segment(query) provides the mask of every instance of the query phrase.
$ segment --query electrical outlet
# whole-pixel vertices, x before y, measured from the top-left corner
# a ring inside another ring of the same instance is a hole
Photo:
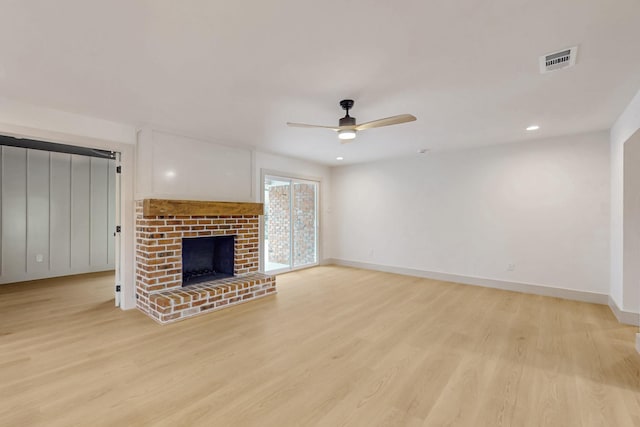
[[[36,262],[41,263],[44,261],[44,258],[42,254],[37,254],[36,257]]]
[[[515,264],[508,264],[507,271],[514,271],[516,266]]]

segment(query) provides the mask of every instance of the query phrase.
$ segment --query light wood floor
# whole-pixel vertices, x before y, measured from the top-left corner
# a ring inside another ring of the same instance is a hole
[[[607,307],[375,272],[329,266],[278,276],[279,295],[162,327],[136,311],[122,312],[112,306],[111,275],[99,274],[0,287],[0,426],[135,426],[140,425],[183,426],[383,426],[640,426],[640,357],[633,348],[636,329],[618,324]]]

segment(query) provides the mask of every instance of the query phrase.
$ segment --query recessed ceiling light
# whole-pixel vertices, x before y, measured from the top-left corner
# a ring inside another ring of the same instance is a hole
[[[172,178],[176,176],[176,172],[172,170],[168,170],[170,171],[165,172],[165,176],[168,178]]]
[[[338,161],[340,161],[344,160],[344,158],[340,156],[338,157],[336,157],[337,162]]]
[[[527,131],[533,131],[541,129],[539,125],[531,125],[526,128]]]

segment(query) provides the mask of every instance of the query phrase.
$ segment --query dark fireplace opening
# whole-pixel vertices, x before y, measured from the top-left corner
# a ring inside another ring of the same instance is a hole
[[[234,276],[234,248],[235,236],[212,236],[214,237],[182,238],[182,286]]]

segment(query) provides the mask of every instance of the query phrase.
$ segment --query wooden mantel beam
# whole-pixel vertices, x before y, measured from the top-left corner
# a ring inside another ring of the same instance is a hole
[[[143,199],[143,217],[162,216],[215,216],[238,215],[263,215],[264,210],[263,203],[228,202],[208,201],[176,200],[158,199]]]

